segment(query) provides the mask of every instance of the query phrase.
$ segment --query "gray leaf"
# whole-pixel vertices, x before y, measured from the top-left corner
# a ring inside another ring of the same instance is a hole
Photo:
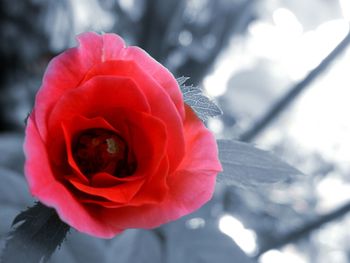
[[[219,157],[223,167],[223,173],[219,174],[218,180],[228,184],[239,186],[248,186],[248,187],[274,183],[290,179],[294,175],[299,175],[302,173],[281,160],[269,152],[258,149],[249,144],[231,140],[218,140],[219,153]]]
[[[200,88],[191,86],[187,86],[183,84],[189,79],[185,77],[181,77],[177,79],[177,80],[181,90],[184,98],[184,102],[192,108],[196,114],[202,121],[206,121],[209,117],[212,117],[217,116],[222,114],[221,110],[216,104],[203,94],[203,92]]]
[[[180,77],[176,79],[178,83],[179,87],[180,86],[184,85],[187,80],[191,78],[183,76],[181,77]]]

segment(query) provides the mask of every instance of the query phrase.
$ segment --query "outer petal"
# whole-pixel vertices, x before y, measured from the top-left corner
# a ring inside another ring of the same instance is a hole
[[[25,171],[26,178],[28,182],[30,190],[33,196],[37,198],[47,206],[55,208],[61,219],[68,224],[80,231],[95,236],[105,238],[110,238],[121,232],[122,230],[106,222],[101,223],[100,219],[98,217],[98,211],[94,211],[93,209],[87,210],[82,204],[77,201],[70,191],[67,190],[61,183],[56,181],[52,173],[45,147],[38,131],[34,123],[34,116],[32,115],[28,120],[24,147],[24,151],[26,156]]]
[[[138,47],[130,47],[126,49],[124,59],[136,61],[139,66],[143,69],[159,83],[169,95],[173,101],[180,114],[183,119],[185,114],[184,111],[183,98],[180,89],[176,80],[170,72],[163,66],[159,63],[143,50]]]
[[[51,60],[45,72],[42,84],[36,96],[36,101],[34,106],[37,110],[36,120],[39,131],[45,142],[47,133],[47,128],[46,123],[53,107],[62,95],[68,90],[77,87],[88,70],[95,65],[101,62],[103,46],[102,37],[94,33],[85,33],[77,37],[79,43],[78,47],[69,49]]]
[[[186,141],[186,151],[185,156],[182,162],[179,167],[179,170],[198,171],[213,171],[218,172],[222,171],[222,167],[218,158],[218,151],[216,141],[211,131],[208,130],[203,123],[192,110],[187,104],[185,108],[186,112],[186,119],[184,125],[184,134]]]
[[[152,205],[137,207],[124,207],[113,209],[107,209],[103,210],[103,219],[114,223],[116,227],[123,229],[130,228],[152,228],[183,216],[199,208],[211,198],[215,187],[216,176],[222,169],[218,157],[217,147],[215,139],[209,130],[207,130],[203,124],[188,106],[186,109],[185,134],[187,150],[185,157],[178,170],[170,176],[168,183],[169,189],[169,195],[162,204]]]
[[[105,57],[105,61],[112,60],[128,60],[135,61],[141,68],[145,70],[147,74],[153,78],[169,95],[174,103],[181,117],[184,118],[184,108],[182,94],[180,90],[176,80],[173,76],[171,72],[148,54],[148,53],[138,47],[133,46],[125,48],[121,51],[120,49],[122,40],[118,35],[114,34],[103,34],[103,38]]]

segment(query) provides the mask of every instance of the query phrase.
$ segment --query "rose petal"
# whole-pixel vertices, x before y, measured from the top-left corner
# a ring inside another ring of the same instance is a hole
[[[125,44],[123,39],[117,35],[112,33],[106,33],[101,36],[102,35],[98,35],[102,40],[103,44],[102,51],[102,62],[110,60],[115,60],[120,59],[123,55],[123,53],[126,48]],[[84,34],[91,34],[88,32]]]
[[[168,93],[176,107],[182,119],[184,119],[185,114],[182,94],[176,80],[170,72],[163,66],[159,63],[143,50],[141,48],[132,46],[126,49],[124,53],[124,59],[129,60],[137,61],[139,67],[146,71],[148,75],[152,76],[159,85],[164,88],[164,90]]]
[[[107,208],[117,208],[125,206],[125,204],[123,203],[118,203],[111,201],[106,201],[98,200],[87,198],[79,198],[79,202],[89,205],[89,204],[96,205],[100,207],[102,207],[102,209]]]
[[[135,196],[130,201],[128,205],[131,206],[138,206],[146,204],[158,204],[164,200],[168,194],[169,189],[167,181],[168,181],[167,175],[169,166],[168,161],[165,157],[162,162],[158,168],[156,173],[151,176],[147,176],[145,183]]]
[[[163,175],[167,173],[168,165],[166,158],[162,163],[158,169],[157,173],[144,182],[143,186],[133,198],[126,204],[117,203],[112,201],[103,200],[98,200],[87,197],[81,198],[79,200],[85,203],[97,204],[107,208],[118,208],[126,205],[129,206],[139,206],[147,204],[158,204],[164,200],[168,194],[169,188],[167,184],[167,178]],[[107,177],[111,175],[105,174],[103,175]],[[110,177],[106,180],[111,179]]]
[[[77,180],[73,177],[68,177],[67,180],[75,187],[79,190],[87,194],[102,197],[111,201],[119,203],[125,203],[129,202],[142,186],[144,182],[143,180],[135,180],[127,182],[122,183],[111,187],[101,187],[91,186],[84,184]]]
[[[47,132],[47,126],[46,124],[53,107],[62,95],[68,90],[77,87],[88,70],[95,65],[101,62],[103,42],[102,37],[95,33],[86,33],[78,36],[77,39],[79,43],[78,47],[69,49],[51,60],[45,72],[42,84],[37,94],[34,107],[37,111],[36,116],[36,121],[39,132],[44,140],[46,142]]]
[[[94,175],[93,176],[90,181],[90,183],[92,186],[99,187],[108,187],[115,186],[119,184],[124,183],[131,181],[138,180],[144,177],[145,175],[146,174],[141,174],[128,176],[124,177],[117,177],[113,175],[109,174],[105,172],[101,172]]]
[[[103,38],[105,58],[105,61],[112,60],[127,60],[134,61],[168,93],[176,107],[182,119],[184,119],[184,108],[182,94],[180,90],[176,80],[171,73],[167,69],[143,50],[137,47],[133,46],[123,48],[125,45],[120,37],[115,34],[105,34],[102,36]]]
[[[79,203],[69,190],[54,178],[49,162],[45,147],[35,124],[35,114],[32,113],[31,117],[28,119],[24,147],[24,151],[26,156],[25,169],[25,175],[29,185],[32,195],[40,200],[44,204],[55,209],[62,220],[79,231],[103,238],[110,238],[123,231],[114,225],[105,222],[101,222],[98,212],[93,209],[88,210],[83,204]]]
[[[125,126],[127,126],[129,130],[129,138],[128,142],[135,155],[137,162],[137,168],[136,173],[146,173],[149,177],[156,170],[165,155],[169,137],[164,124],[162,121],[147,113],[138,112],[131,110],[119,109],[114,112],[113,111],[105,115],[105,118],[115,127],[120,121],[119,116],[124,119]]]
[[[186,139],[186,151],[185,156],[182,162],[179,167],[179,170],[183,169],[191,171],[213,171],[218,172],[222,171],[222,167],[218,158],[218,153],[217,144],[215,138],[211,132],[205,126],[202,122],[187,104],[185,107],[186,114],[186,118],[184,124],[184,135]]]

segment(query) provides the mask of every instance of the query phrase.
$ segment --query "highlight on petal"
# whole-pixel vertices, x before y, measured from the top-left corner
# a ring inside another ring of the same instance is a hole
[[[102,35],[103,43],[102,58],[102,62],[112,60],[116,60],[121,59],[122,55],[123,52],[126,47],[123,39],[117,35],[111,33],[107,33]]]

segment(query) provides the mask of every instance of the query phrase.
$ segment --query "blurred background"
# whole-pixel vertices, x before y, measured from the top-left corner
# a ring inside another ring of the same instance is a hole
[[[254,143],[261,148],[270,150],[302,171],[304,175],[280,184],[256,188],[242,188],[218,184],[214,199],[194,214],[151,231],[129,230],[112,240],[99,240],[72,231],[66,243],[50,262],[164,262],[168,263],[251,262],[269,263],[284,262],[350,263],[350,129],[350,37],[349,32],[350,0],[148,0],[1,0],[0,5],[0,84],[0,249],[15,215],[33,202],[28,192],[23,176],[23,156],[22,149],[24,121],[32,106],[45,69],[50,59],[75,43],[75,35],[84,31],[113,32],[120,34],[129,45],[138,45],[167,67],[176,77],[185,76],[191,77],[187,83],[199,86],[222,108],[224,114],[206,122],[218,138],[232,138]]]

